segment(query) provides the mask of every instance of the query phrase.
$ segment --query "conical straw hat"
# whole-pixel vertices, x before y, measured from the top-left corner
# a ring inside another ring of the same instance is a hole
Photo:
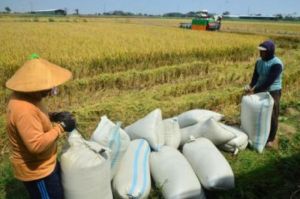
[[[68,70],[51,63],[44,59],[39,58],[37,59],[33,59],[25,63],[22,67],[18,69],[15,73],[6,83],[6,87],[12,90],[22,92],[31,92],[45,90],[50,89],[61,84],[62,84],[72,78],[72,73]]]

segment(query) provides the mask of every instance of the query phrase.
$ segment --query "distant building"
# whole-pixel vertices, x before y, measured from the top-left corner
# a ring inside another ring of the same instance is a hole
[[[264,20],[278,20],[278,17],[276,16],[256,16],[246,15],[242,15],[238,17],[241,19],[249,19]]]
[[[253,15],[223,15],[223,18],[228,19],[242,19],[257,20],[277,20],[280,18],[277,16],[269,16]]]
[[[65,10],[61,9],[49,9],[47,10],[40,10],[32,11],[31,14],[44,15],[65,15],[67,14]]]
[[[239,15],[223,15],[222,17],[225,19],[239,19]]]

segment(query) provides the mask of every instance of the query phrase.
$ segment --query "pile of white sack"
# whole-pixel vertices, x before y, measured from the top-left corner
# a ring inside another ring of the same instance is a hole
[[[259,144],[265,142],[265,137],[260,139],[261,135],[265,136],[262,131],[257,136],[257,128],[261,127],[265,132],[268,127],[256,124],[256,136],[252,136],[254,129],[249,130],[254,120],[262,119],[264,110],[267,105],[267,100],[273,99],[266,94],[257,97],[245,96],[242,101],[242,126],[244,130],[221,123],[222,115],[212,111],[200,109],[190,110],[172,118],[162,119],[161,109],[157,109],[123,129],[120,123],[114,123],[105,116],[101,117],[100,123],[92,134],[90,141],[85,141],[76,130],[70,133],[68,140],[69,145],[65,147],[61,158],[62,174],[62,180],[66,199],[94,199],[101,198],[105,199],[116,198],[148,198],[151,188],[151,176],[157,188],[161,190],[164,198],[171,199],[198,198],[205,198],[204,190],[227,190],[235,187],[234,174],[229,164],[219,149],[230,152],[235,153],[245,149],[248,143],[248,137],[256,139],[249,141],[255,149],[261,152],[263,148]],[[260,108],[259,116],[255,116],[256,108],[255,103],[263,103]],[[269,116],[269,112],[264,115]]]

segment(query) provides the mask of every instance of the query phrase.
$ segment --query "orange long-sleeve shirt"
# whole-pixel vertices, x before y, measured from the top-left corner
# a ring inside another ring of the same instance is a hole
[[[54,169],[56,164],[57,152],[56,140],[63,131],[62,127],[59,125],[52,125],[49,119],[47,112],[43,110],[41,103],[33,101],[23,96],[13,95],[9,101],[7,109],[7,128],[11,149],[11,154],[10,158],[12,163],[15,176],[18,180],[27,181],[36,180],[48,176]]]

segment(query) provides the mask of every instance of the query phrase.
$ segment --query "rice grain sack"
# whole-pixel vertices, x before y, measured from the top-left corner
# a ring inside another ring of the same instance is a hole
[[[229,131],[218,123],[215,119],[211,118],[209,118],[203,123],[198,123],[192,126],[191,126],[181,129],[181,137],[182,135],[181,141],[181,145],[191,140],[191,137],[195,138],[204,137],[210,140],[216,145],[224,144],[225,143],[234,138],[235,138],[235,134]]]
[[[271,122],[272,112],[274,101],[271,95],[267,92],[264,92],[255,94],[242,97],[241,110],[241,128],[248,134],[250,146],[261,154],[267,142],[269,135]]]
[[[112,199],[112,193],[111,189],[109,149],[105,148],[101,146],[97,143],[84,140],[78,132],[75,130],[70,133],[68,140],[69,147],[63,151],[61,158],[62,179],[62,183],[64,190],[65,199],[100,199],[98,198]]]
[[[229,131],[233,133],[236,137],[224,144],[219,146],[219,148],[225,151],[235,153],[233,154],[237,154],[239,151],[243,150],[247,147],[248,143],[248,137],[246,133],[245,133],[241,130],[239,128],[230,126],[220,123],[220,125],[227,129]]]
[[[138,139],[144,139],[148,141],[152,149],[157,150],[159,150],[160,147],[164,145],[164,127],[162,121],[162,116],[161,111],[160,109],[156,109],[150,113],[143,118],[130,125],[125,128],[125,130],[128,134],[129,135],[131,140]]]
[[[197,176],[204,188],[211,190],[226,190],[234,188],[234,176],[231,168],[228,162],[220,152],[214,145],[211,141],[205,138],[199,138],[192,142],[185,144],[183,148],[183,153],[191,165]]]
[[[179,126],[178,122],[176,118],[171,118],[163,120],[164,129],[164,133],[165,137],[164,136],[165,145],[168,146],[172,147],[176,149],[177,149],[180,143],[181,139],[181,135]]]
[[[162,190],[162,193],[165,199],[177,199],[192,198],[196,198],[200,199],[205,198],[204,192],[202,189],[198,179],[191,166],[183,155],[177,150],[171,147],[164,146],[157,152],[151,152],[150,157],[150,166],[151,174],[154,180],[157,187]]]
[[[181,140],[180,144],[181,146],[195,138],[198,138],[202,136],[203,132],[202,128],[203,124],[202,121],[201,123],[197,123],[191,126],[190,126],[183,128],[180,129],[181,136]]]
[[[91,137],[91,140],[96,142],[103,146],[107,147],[111,149],[111,178],[114,176],[119,167],[120,161],[123,156],[125,153],[130,142],[130,139],[128,135],[125,131],[120,128],[120,123],[115,124],[111,121],[105,116],[103,116],[95,131],[93,133]]]
[[[182,128],[193,125],[197,123],[205,122],[206,120],[210,118],[214,118],[216,121],[220,121],[223,117],[223,115],[209,110],[199,109],[194,109],[180,114],[179,116],[178,114],[178,121],[180,128]]]
[[[147,141],[143,139],[138,139],[131,141],[129,146],[124,156],[121,161],[120,167],[113,179],[113,188],[114,196],[117,198],[127,199],[132,198],[147,198],[150,192],[151,186],[150,172],[149,165],[149,159],[150,149],[149,145]]]

